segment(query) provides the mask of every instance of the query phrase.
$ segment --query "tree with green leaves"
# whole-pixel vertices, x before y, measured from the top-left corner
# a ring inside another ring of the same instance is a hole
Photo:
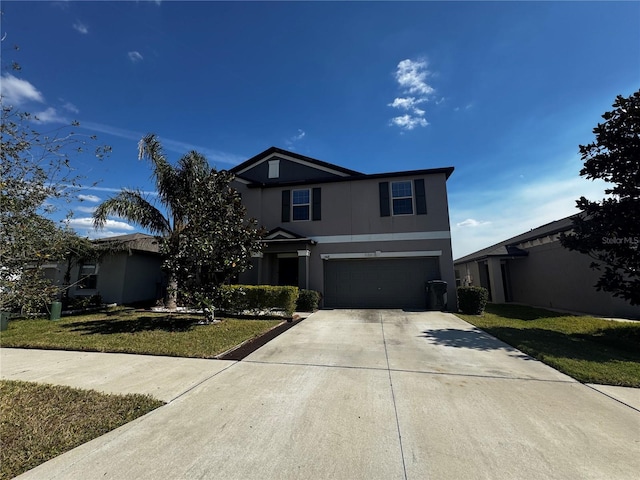
[[[55,263],[67,256],[68,246],[78,236],[62,222],[55,222],[50,216],[66,202],[71,201],[83,187],[81,183],[82,177],[76,174],[72,165],[72,157],[84,154],[96,138],[77,133],[78,122],[55,127],[45,132],[39,129],[44,125],[35,116],[10,103],[4,95],[0,95],[1,120],[0,131],[0,310],[32,313],[40,311],[60,293],[60,288],[43,276],[42,266],[48,263]],[[108,146],[97,146],[93,154],[100,159],[110,151]],[[14,70],[20,68],[14,64]]]
[[[165,258],[163,265],[169,279],[166,307],[173,310],[177,308],[178,294],[187,302],[208,305],[216,299],[220,285],[235,275],[249,268],[251,252],[261,250],[260,238],[261,234],[254,219],[245,219],[246,211],[236,190],[229,185],[234,176],[227,171],[218,171],[210,166],[205,157],[197,152],[192,151],[181,157],[175,166],[169,163],[165,156],[160,142],[154,134],[149,134],[139,142],[139,159],[148,160],[151,164],[160,205],[156,206],[138,190],[124,190],[100,204],[94,213],[94,224],[98,229],[104,226],[109,215],[117,215],[138,225],[161,239],[161,252]]]
[[[599,202],[590,201],[583,197],[577,200],[577,206],[582,212],[573,218],[573,227],[570,233],[561,237],[561,242],[566,248],[587,254],[594,259],[590,268],[600,271],[601,275],[595,286],[598,291],[606,291],[635,305],[640,305],[640,89],[628,97],[618,96],[613,105],[614,109],[602,115],[604,122],[594,127],[595,142],[579,147],[584,166],[579,175],[591,180],[602,179],[613,186],[604,190],[608,197]]]

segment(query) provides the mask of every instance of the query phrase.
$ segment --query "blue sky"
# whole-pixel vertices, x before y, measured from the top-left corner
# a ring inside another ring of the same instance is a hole
[[[604,184],[580,179],[578,145],[592,141],[592,130],[618,94],[629,95],[640,87],[640,2],[305,2],[22,2],[2,1],[2,64],[17,60],[23,66],[20,72],[3,71],[2,93],[22,109],[40,114],[44,125],[74,119],[114,150],[102,163],[84,155],[74,160],[79,172],[100,184],[73,203],[75,229],[91,237],[130,233],[139,229],[115,218],[102,233],[89,231],[91,208],[123,186],[153,191],[148,165],[137,160],[137,141],[148,131],[160,135],[169,159],[174,161],[191,149],[199,150],[219,169],[230,168],[273,145],[366,173],[455,166],[448,188],[454,257],[458,257],[575,212],[575,201],[581,194],[594,199],[603,198]]]

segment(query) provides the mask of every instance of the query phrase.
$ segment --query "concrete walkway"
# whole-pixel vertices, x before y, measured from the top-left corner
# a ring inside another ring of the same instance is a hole
[[[434,312],[410,313],[395,310],[319,311],[240,362],[199,361],[184,363],[185,375],[179,375],[168,363],[184,360],[157,358],[159,369],[153,368],[154,358],[142,357],[140,366],[131,365],[126,388],[117,370],[138,357],[104,355],[115,360],[96,365],[114,365],[107,373],[99,366],[103,390],[120,392],[138,388],[145,394],[156,388],[170,403],[122,427],[37,467],[19,478],[99,479],[180,479],[203,478],[246,479],[591,479],[635,479],[640,468],[640,411],[537,362],[452,315]],[[90,367],[90,360],[61,364],[59,369],[26,361],[18,368],[18,351],[2,349],[2,376],[98,388],[91,375],[69,373],[71,369]],[[175,372],[163,386],[162,368]]]

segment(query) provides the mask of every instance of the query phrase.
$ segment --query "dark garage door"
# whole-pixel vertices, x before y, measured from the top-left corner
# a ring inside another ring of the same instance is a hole
[[[324,307],[333,308],[426,308],[425,283],[429,280],[440,279],[438,257],[425,258],[334,260],[324,261]]]

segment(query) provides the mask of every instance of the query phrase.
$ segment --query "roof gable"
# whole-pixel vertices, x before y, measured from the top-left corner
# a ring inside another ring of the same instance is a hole
[[[273,229],[267,233],[263,239],[266,240],[281,240],[285,239],[292,240],[302,239],[306,237],[304,237],[281,227],[276,227],[278,228]]]
[[[268,232],[263,238],[262,241],[268,244],[271,243],[292,243],[315,244],[316,242],[310,238],[302,236],[289,230],[285,229],[281,227],[276,227]]]
[[[238,177],[254,182],[263,184],[301,181],[316,179],[336,178],[354,176],[362,173],[336,165],[275,147],[270,148],[229,170]],[[269,178],[269,161],[280,161],[280,174],[275,178]]]
[[[522,256],[524,251],[517,247],[521,243],[567,231],[571,229],[573,224],[572,220],[576,214],[570,216],[541,226],[498,243],[462,257],[454,260],[454,264],[459,264],[483,259],[492,256]]]
[[[125,247],[131,251],[135,250],[155,253],[159,253],[160,247],[158,239],[154,236],[142,233],[134,233],[132,234],[128,234],[96,239],[92,241],[98,244],[116,244]]]

